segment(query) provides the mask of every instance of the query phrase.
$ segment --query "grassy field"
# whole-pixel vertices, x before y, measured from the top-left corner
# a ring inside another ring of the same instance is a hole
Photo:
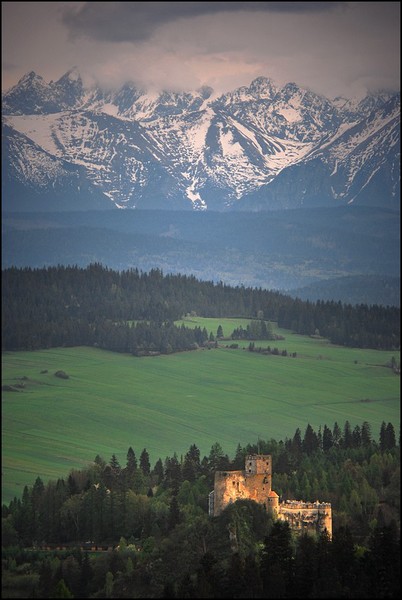
[[[212,444],[218,440],[229,456],[233,456],[238,442],[244,445],[262,439],[282,439],[293,435],[298,426],[303,434],[309,422],[315,429],[326,424],[332,428],[335,421],[342,427],[347,418],[352,426],[367,421],[371,424],[373,435],[377,440],[382,420],[392,422],[397,430],[400,417],[400,380],[386,365],[393,355],[399,361],[399,353],[340,348],[326,342],[277,330],[285,336],[285,340],[260,344],[298,353],[296,358],[255,354],[242,349],[249,344],[240,342],[238,350],[227,349],[225,340],[220,348],[163,356],[140,358],[85,347],[52,349],[33,352],[3,352],[2,385],[26,384],[21,392],[2,391],[2,501],[7,502],[16,495],[20,497],[24,484],[31,485],[38,475],[46,482],[50,479],[66,476],[71,468],[79,468],[89,463],[99,454],[108,461],[114,452],[124,467],[128,447],[132,446],[138,457],[144,447],[149,451],[152,467],[158,458],[184,454],[193,443],[200,448],[201,456],[208,454]],[[194,325],[204,326],[215,334],[221,324],[226,336],[241,323],[245,327],[248,320],[202,319],[192,319]],[[63,369],[70,379],[58,379],[53,373]]]

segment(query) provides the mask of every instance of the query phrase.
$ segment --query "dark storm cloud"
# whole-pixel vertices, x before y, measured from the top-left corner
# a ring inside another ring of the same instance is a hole
[[[63,22],[68,28],[72,36],[84,36],[98,40],[114,42],[132,42],[146,40],[158,26],[183,18],[188,18],[225,12],[237,12],[242,11],[253,12],[258,11],[298,13],[313,12],[326,12],[332,10],[339,5],[349,4],[344,2],[90,2],[77,9],[66,8],[63,18]]]

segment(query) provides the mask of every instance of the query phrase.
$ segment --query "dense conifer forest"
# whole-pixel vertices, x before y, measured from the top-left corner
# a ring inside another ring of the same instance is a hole
[[[72,471],[64,478],[44,483],[40,478],[25,488],[22,497],[2,507],[3,573],[3,597],[82,598],[399,598],[400,517],[400,449],[393,424],[384,422],[376,440],[367,421],[352,430],[347,420],[341,428],[337,423],[315,431],[309,424],[304,431],[297,429],[292,438],[279,441],[273,439],[237,447],[232,459],[223,453],[219,441],[212,445],[209,455],[201,458],[197,444],[192,444],[184,456],[173,455],[150,465],[148,450],[129,447],[125,457],[112,456],[108,461],[98,455],[87,468]],[[271,453],[273,461],[273,487],[281,498],[331,502],[333,511],[333,540],[324,533],[295,532],[254,501],[242,500],[228,506],[219,517],[208,517],[208,494],[213,488],[214,470],[243,469],[246,454]]]
[[[23,268],[10,268],[2,271],[3,303],[2,350],[31,350],[61,346],[92,345],[119,352],[138,354],[157,352],[164,353],[195,349],[206,341],[207,332],[174,326],[174,321],[190,313],[208,317],[237,317],[258,318],[277,322],[278,326],[302,334],[324,336],[333,343],[353,347],[394,350],[400,348],[400,308],[361,304],[352,305],[331,301],[301,301],[274,291],[201,281],[192,276],[176,275],[164,275],[158,268],[146,273],[134,269],[118,272],[96,263],[85,268],[60,266],[39,269]]]
[[[400,518],[400,442],[394,424],[383,422],[380,432],[372,432],[368,421],[352,428],[347,420],[341,428],[338,423],[315,430],[308,424],[304,430],[297,429],[292,438],[278,441],[273,439],[236,447],[232,458],[225,454],[218,440],[204,458],[194,442],[184,456],[161,457],[151,466],[147,448],[128,447],[126,456],[96,457],[87,468],[73,471],[56,481],[43,482],[39,477],[15,499],[2,507],[2,596],[26,598],[318,598],[399,598]],[[136,355],[194,350],[212,340],[207,331],[173,324],[187,314],[208,317],[244,317],[250,319],[249,327],[233,330],[232,339],[275,339],[271,323],[298,333],[329,338],[330,342],[347,346],[380,349],[399,349],[399,308],[317,301],[312,303],[267,290],[199,281],[194,276],[164,275],[158,268],[146,273],[135,269],[119,272],[94,263],[88,267],[10,268],[2,271],[3,299],[3,350],[32,350],[62,346],[88,345]],[[296,533],[259,505],[246,499],[228,506],[218,518],[208,516],[208,499],[216,470],[243,469],[246,454],[272,454],[273,464],[272,488],[284,499],[331,502],[333,513],[333,537],[309,532]],[[258,351],[251,342],[249,350]]]

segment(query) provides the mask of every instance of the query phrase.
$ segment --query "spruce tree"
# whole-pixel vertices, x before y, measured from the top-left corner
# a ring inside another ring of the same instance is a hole
[[[144,448],[140,456],[140,460],[139,462],[141,471],[142,471],[144,475],[148,476],[150,473],[150,462],[149,455],[146,449],[147,448]]]

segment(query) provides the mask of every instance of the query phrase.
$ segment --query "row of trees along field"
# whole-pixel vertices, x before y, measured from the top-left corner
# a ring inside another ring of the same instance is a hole
[[[302,334],[312,335],[317,333],[334,343],[348,346],[391,350],[400,348],[400,308],[361,304],[353,306],[331,301],[310,302],[292,298],[278,292],[240,286],[232,287],[222,283],[202,282],[192,276],[166,275],[155,269],[146,274],[135,269],[117,272],[96,263],[84,268],[59,266],[39,269],[23,268],[11,268],[2,271],[3,300],[2,335],[3,350],[28,350],[60,346],[93,345],[116,351],[137,353],[152,350],[164,353],[191,349],[204,342],[205,332],[174,326],[173,322],[192,312],[205,317],[235,317],[258,318],[277,322],[278,326]]]
[[[194,443],[184,456],[160,457],[152,468],[146,448],[138,454],[130,446],[123,467],[115,454],[107,464],[98,454],[92,464],[81,470],[72,470],[66,479],[45,483],[38,477],[32,487],[26,486],[21,499],[15,499],[2,509],[3,541],[3,596],[18,589],[19,597],[128,598],[132,597],[195,598],[393,598],[399,597],[400,519],[400,449],[392,423],[383,423],[376,442],[367,421],[352,429],[347,420],[342,429],[336,422],[332,428],[325,426],[316,431],[308,424],[303,434],[297,429],[293,437],[283,441],[269,440],[237,447],[233,460],[229,459],[218,442],[212,445],[209,455],[202,458]],[[228,506],[220,516],[212,518],[207,515],[208,493],[212,490],[214,470],[244,469],[245,456],[254,453],[272,454],[273,462],[273,488],[281,498],[331,502],[333,511],[333,540],[325,534],[295,533],[254,501],[242,500]],[[89,554],[78,548],[87,540],[109,547],[108,552]],[[67,546],[57,552],[42,549],[52,543]]]

